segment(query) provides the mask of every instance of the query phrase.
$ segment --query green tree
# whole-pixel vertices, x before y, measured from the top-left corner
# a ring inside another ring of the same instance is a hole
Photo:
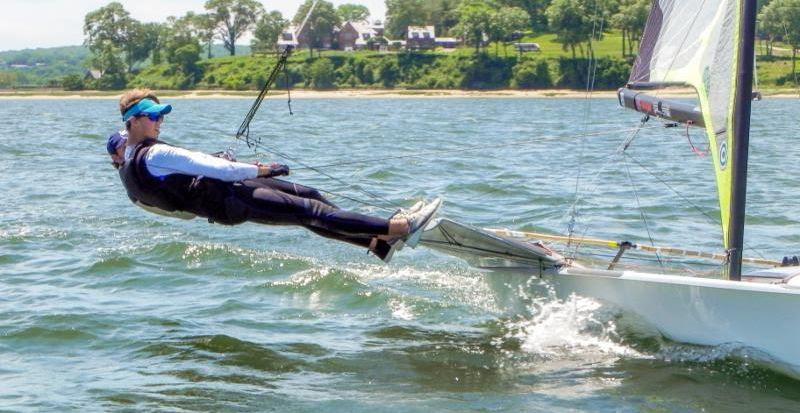
[[[273,12],[263,14],[256,26],[254,34],[254,38],[251,43],[252,53],[266,53],[275,50],[279,37],[288,24],[288,21],[283,18],[282,14],[278,11],[271,11]]]
[[[554,0],[545,12],[550,29],[556,34],[556,41],[562,44],[564,50],[570,49],[572,53],[572,57],[576,59],[576,46],[580,49],[582,55],[584,55],[583,43],[589,43],[590,52],[591,54],[591,39],[594,27],[592,17],[587,9],[587,0]]]
[[[335,87],[335,80],[336,78],[335,67],[331,60],[326,58],[321,58],[313,61],[308,67],[305,75],[307,84],[315,89],[331,89]]]
[[[215,22],[218,36],[223,42],[224,47],[229,51],[231,56],[234,56],[236,51],[236,41],[253,28],[259,17],[264,11],[263,6],[257,0],[208,0],[205,4],[205,9],[209,11]]]
[[[623,57],[633,55],[641,37],[649,14],[650,6],[650,0],[620,0],[618,8],[611,17],[610,21],[612,26],[622,32],[622,53]]]
[[[83,90],[85,87],[83,76],[76,74],[71,74],[63,77],[61,81],[61,86],[64,90],[71,91],[76,91]]]
[[[193,24],[196,36],[205,47],[207,54],[207,58],[212,58],[212,51],[213,41],[216,36],[216,30],[217,24],[214,15],[209,13],[201,13],[193,15]]]
[[[493,26],[493,17],[495,13],[495,3],[485,0],[466,0],[458,8],[459,23],[454,27],[453,31],[461,35],[466,42],[474,45],[476,52],[480,52],[481,47],[484,42],[484,36],[492,32]]]
[[[19,73],[0,72],[0,87],[5,88],[13,87],[21,83],[19,80]]]
[[[119,2],[114,2],[91,12],[85,16],[84,23],[85,44],[89,47],[93,54],[108,53],[111,46],[116,52],[124,55],[124,59],[129,73],[133,71],[135,64],[146,59],[152,50],[152,44],[147,41],[148,34],[141,23],[131,18],[129,14]],[[98,69],[105,71],[107,69],[99,66]],[[104,58],[96,61],[109,61]]]
[[[125,64],[120,56],[122,54],[120,50],[111,44],[105,44],[98,48],[98,52],[94,53],[89,61],[91,66],[100,70],[103,75],[95,81],[94,87],[103,90],[115,90],[124,89],[127,84],[127,78],[125,68]]]
[[[528,89],[532,89],[552,87],[552,81],[548,64],[546,60],[532,59],[526,59],[518,63],[513,69],[513,73],[511,83],[511,88]]]
[[[428,11],[427,2],[423,0],[386,0],[387,13],[387,21],[385,27],[388,37],[394,39],[404,39],[407,34],[407,30],[408,26],[418,26],[428,24]]]
[[[160,47],[160,38],[162,35],[162,29],[158,23],[148,23],[144,24],[137,21],[133,20],[128,27],[127,38],[124,46],[126,62],[128,69],[128,73],[132,72],[135,65],[146,60]]]
[[[434,24],[437,36],[444,36],[450,32],[450,30],[458,24],[458,7],[462,0],[434,0],[426,3],[428,7],[427,13],[426,24]]]
[[[117,2],[113,2],[101,8],[88,13],[84,19],[84,26],[83,30],[86,37],[84,44],[90,48],[93,52],[99,52],[105,45],[110,44],[117,46],[121,45],[126,39],[126,35],[127,27],[132,19],[121,3]]]
[[[149,54],[152,64],[160,64],[162,61],[162,54],[165,41],[168,35],[168,29],[166,24],[151,22],[142,24],[142,41],[148,44],[148,47],[143,49],[143,51],[149,49]]]
[[[369,9],[365,6],[358,4],[349,4],[343,4],[337,7],[336,11],[341,21],[344,22],[350,21],[354,22],[365,21],[369,18],[370,14]]]
[[[313,54],[313,49],[322,47],[326,39],[332,39],[334,29],[342,23],[332,3],[323,0],[319,1],[309,16],[308,14],[314,0],[306,0],[299,8],[292,21],[297,26],[299,31],[298,35],[303,34],[307,39],[310,54]],[[305,21],[306,23],[305,29],[298,27]],[[309,18],[306,20],[307,14]]]
[[[197,36],[196,22],[194,13],[187,13],[187,15],[177,19],[173,17],[168,18],[168,32],[169,34],[165,40],[164,48],[164,52],[167,63],[171,64],[178,73],[180,79],[177,83],[178,88],[187,88],[193,85],[200,74],[200,70],[198,64],[203,49]]]
[[[548,0],[502,0],[501,3],[508,6],[521,8],[527,12],[529,20],[529,26],[534,32],[547,30],[547,19],[545,11],[552,1]]]
[[[490,24],[488,34],[489,40],[495,42],[495,55],[498,55],[497,48],[502,41],[505,53],[508,42],[514,33],[524,30],[529,21],[529,16],[523,9],[516,7],[501,7],[490,14]]]
[[[800,0],[772,0],[763,8],[759,17],[762,22],[763,30],[767,32],[771,41],[778,38],[790,46],[792,50],[792,77],[796,72],[796,60],[798,52],[800,48]]]

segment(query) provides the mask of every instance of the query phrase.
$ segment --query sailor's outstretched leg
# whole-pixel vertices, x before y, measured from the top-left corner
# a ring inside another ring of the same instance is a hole
[[[268,224],[285,225],[300,225],[318,228],[344,236],[361,235],[375,236],[380,235],[400,236],[408,233],[408,220],[392,220],[339,209],[314,199],[303,198],[270,188],[252,184],[246,181],[233,187],[235,197],[247,206],[247,215],[249,221]]]
[[[380,259],[388,263],[391,259],[395,249],[389,241],[375,236],[350,236],[332,232],[320,228],[309,226],[305,226],[305,228],[323,237],[345,242],[368,249],[372,253]]]
[[[301,197],[302,198],[314,199],[336,208],[338,208],[335,204],[322,195],[317,189],[287,181],[275,178],[263,178],[263,177],[245,181],[246,183],[255,186],[275,189],[279,191]]]

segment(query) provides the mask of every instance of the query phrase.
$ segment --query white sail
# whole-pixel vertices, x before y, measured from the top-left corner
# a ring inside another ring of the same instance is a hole
[[[653,3],[638,56],[630,77],[629,85],[633,88],[646,86],[650,88],[677,84],[690,86],[696,89],[702,113],[702,120],[710,141],[720,202],[723,242],[728,249],[731,220],[732,177],[735,141],[733,120],[736,100],[738,57],[741,34],[742,0],[657,0]],[[661,108],[643,107],[636,110],[670,117],[669,104]],[[641,105],[653,105],[644,101]]]

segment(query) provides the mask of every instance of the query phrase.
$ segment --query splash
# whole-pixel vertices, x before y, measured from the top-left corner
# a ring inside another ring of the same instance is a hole
[[[497,313],[501,311],[493,298],[493,293],[479,272],[468,269],[463,270],[450,268],[443,269],[429,268],[417,268],[409,266],[397,267],[389,267],[381,265],[361,264],[355,264],[346,269],[359,279],[383,289],[389,289],[401,295],[413,294],[418,291],[426,291],[425,297],[418,297],[438,302],[445,306],[460,306],[465,305],[469,309],[485,313]]]
[[[655,358],[667,363],[684,364],[699,364],[709,369],[722,372],[733,377],[746,378],[755,384],[771,374],[782,374],[794,380],[800,380],[800,374],[793,366],[780,362],[764,352],[751,347],[744,346],[738,343],[727,343],[715,346],[701,346],[686,344],[667,342],[662,345]]]
[[[408,321],[415,319],[414,312],[414,306],[400,299],[393,299],[389,301],[389,307],[391,310],[391,314],[393,318],[401,320]]]
[[[566,356],[597,354],[632,357],[644,357],[640,353],[622,343],[615,321],[619,313],[615,310],[604,306],[598,301],[573,294],[564,300],[560,300],[555,297],[555,292],[548,288],[546,295],[534,298],[526,297],[530,288],[518,292],[529,299],[528,311],[531,316],[512,320],[505,326],[509,329],[504,338],[518,340],[523,351],[551,358]]]

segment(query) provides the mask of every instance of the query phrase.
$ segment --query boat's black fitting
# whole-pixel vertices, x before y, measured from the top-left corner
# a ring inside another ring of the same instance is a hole
[[[800,266],[800,258],[797,257],[799,256],[788,257],[788,256],[783,258],[781,267]]]

